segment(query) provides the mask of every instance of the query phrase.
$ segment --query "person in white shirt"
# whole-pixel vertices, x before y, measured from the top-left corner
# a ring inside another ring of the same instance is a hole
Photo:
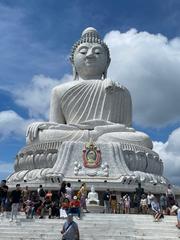
[[[65,197],[69,199],[70,202],[72,199],[72,191],[73,193],[72,188],[70,183],[67,183],[66,188],[66,192]]]
[[[154,195],[150,192],[148,192],[147,199],[148,208],[150,211],[151,207],[151,203],[154,198]]]
[[[174,212],[177,216],[177,222],[176,227],[180,229],[180,208],[175,205],[173,205],[171,209],[171,213],[174,214]]]

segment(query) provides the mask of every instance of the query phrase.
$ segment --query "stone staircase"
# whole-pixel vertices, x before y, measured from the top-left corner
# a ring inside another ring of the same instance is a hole
[[[154,222],[152,216],[148,215],[139,215],[131,214],[127,215],[121,214],[98,214],[88,213],[80,220],[74,220],[78,223],[80,232],[80,239],[83,240],[133,240],[176,240],[180,239],[180,230],[175,227],[176,221],[176,216],[167,216],[160,222]],[[18,217],[17,223],[13,222],[9,222],[9,219],[5,217],[0,217],[0,240],[60,240],[61,236],[60,231],[65,220],[57,219],[32,219],[34,220],[25,219],[25,216],[21,214]]]

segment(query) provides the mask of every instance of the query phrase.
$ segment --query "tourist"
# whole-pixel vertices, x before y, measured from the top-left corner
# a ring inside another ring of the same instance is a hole
[[[135,194],[136,192],[136,198],[137,202],[138,214],[140,211],[140,204],[141,198],[144,193],[144,189],[141,187],[141,183],[139,181],[138,186],[136,189]]]
[[[59,203],[56,201],[52,201],[49,208],[49,218],[55,218],[53,217],[59,218],[60,217],[59,212]]]
[[[51,201],[49,197],[45,198],[44,198],[43,202],[42,199],[39,199],[39,202],[37,204],[38,206],[37,211],[36,211],[39,216],[39,219],[43,219],[44,217],[45,212],[47,211],[48,213],[49,218],[51,218]]]
[[[62,204],[60,201],[60,218],[66,218],[67,216],[67,215],[69,208],[69,199],[68,198],[64,198]]]
[[[162,215],[159,204],[156,198],[154,196],[154,198],[151,202],[151,206],[153,213],[154,218],[155,220],[153,221],[158,221],[163,217],[163,213]]]
[[[153,200],[155,196],[149,191],[147,195],[147,199],[148,209],[149,214],[152,208],[151,207],[151,203]]]
[[[37,191],[38,193],[39,199],[43,202],[45,198],[46,193],[43,188],[42,185],[40,185]]]
[[[167,203],[167,207],[170,208],[174,205],[175,205],[175,196],[172,189],[170,184],[168,184],[167,191],[166,190]]]
[[[33,203],[32,199],[27,199],[24,203],[25,208],[25,212],[27,220],[29,218],[31,218],[32,219],[34,215],[34,208],[35,210],[34,205],[34,201]]]
[[[110,211],[110,192],[108,188],[104,193],[103,195],[104,209],[104,213],[109,213]]]
[[[177,216],[177,222],[176,227],[180,229],[180,208],[177,207],[179,206],[173,205],[171,209],[171,214],[176,214]]]
[[[68,214],[67,221],[64,223],[62,231],[61,230],[62,236],[62,240],[79,240],[80,238],[79,230],[78,227],[77,223],[73,221],[73,216],[72,214]]]
[[[40,215],[39,208],[41,206],[42,202],[39,198],[39,196],[37,192],[36,190],[36,192],[32,192],[31,195],[31,201],[33,202],[34,206],[34,214],[38,213],[36,214]]]
[[[16,189],[12,191],[10,196],[11,208],[11,217],[10,221],[13,221],[13,217],[15,217],[15,221],[17,221],[17,215],[20,204],[21,197],[21,193],[20,184],[17,184],[16,187]]]
[[[0,215],[3,216],[4,216],[4,211],[6,211],[6,206],[8,198],[7,199],[8,190],[8,186],[6,184],[6,180],[2,180],[1,182],[0,189]]]
[[[39,216],[39,219],[42,219],[44,214],[44,204],[39,198],[39,201],[34,204],[36,214]]]
[[[68,213],[75,214],[79,215],[78,216],[77,219],[80,220],[80,202],[77,197],[78,196],[74,196],[73,199],[74,200],[71,200],[69,204],[69,208]]]
[[[63,201],[66,196],[65,197],[66,193],[66,183],[67,182],[63,181],[60,188],[59,192],[59,196],[60,202],[64,202]]]
[[[139,200],[136,193],[134,193],[133,197],[132,206],[134,209],[134,213],[136,213],[136,215],[139,211]]]
[[[25,188],[25,189],[22,190],[22,198],[23,202],[27,201],[29,199],[30,195],[30,191],[27,185]]]
[[[45,199],[49,199],[49,201],[52,201],[52,194],[51,190],[48,190],[48,191],[45,196]]]
[[[148,210],[148,207],[147,198],[145,194],[143,194],[141,198],[140,205],[140,207],[142,214],[147,214]]]
[[[40,218],[41,220],[44,216],[46,210],[48,213],[48,217],[51,218],[51,200],[48,196],[47,199],[46,197],[43,203],[42,201],[41,210]]]
[[[68,198],[70,202],[72,199],[72,188],[70,183],[67,183],[66,188],[66,193],[65,194],[66,198]]]
[[[123,198],[124,208],[124,212],[125,214],[129,214],[130,212],[130,197],[127,193]]]
[[[110,200],[111,212],[115,214],[116,212],[117,214],[117,197],[115,191],[113,191],[110,196]]]
[[[166,194],[162,194],[160,197],[160,208],[162,213],[165,214],[167,213],[167,199]]]
[[[123,196],[122,198],[120,194],[118,201],[118,213],[124,213],[124,207]]]
[[[80,188],[79,193],[78,191],[78,196],[80,199],[80,204],[82,209],[87,213],[89,212],[87,209],[86,202],[87,194],[87,190],[86,185],[87,184],[83,183]]]

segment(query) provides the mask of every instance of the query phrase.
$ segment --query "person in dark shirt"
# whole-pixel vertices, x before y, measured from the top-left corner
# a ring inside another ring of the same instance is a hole
[[[68,216],[66,222],[64,223],[62,231],[61,230],[62,238],[64,240],[64,239],[67,240],[79,240],[80,238],[79,230],[78,227],[77,223],[73,221],[73,216],[72,214],[68,214]]]
[[[104,207],[104,213],[109,213],[110,211],[110,192],[108,188],[104,193],[103,195]]]
[[[140,213],[140,204],[141,198],[144,193],[144,189],[141,187],[141,183],[139,181],[138,185],[138,189],[137,187],[135,192],[136,194],[137,205],[138,209],[138,213]]]
[[[10,221],[13,221],[13,217],[14,217],[16,222],[17,220],[17,215],[20,203],[21,197],[21,193],[20,184],[17,184],[16,187],[16,189],[12,191],[11,195],[10,196],[10,200],[12,205],[11,206],[11,217]]]
[[[8,192],[8,186],[6,184],[6,180],[2,180],[1,182],[0,189],[0,212],[2,217],[4,214],[4,212],[6,209],[7,196]]]
[[[46,193],[41,184],[37,190],[38,195],[40,200],[43,202],[44,202]]]
[[[66,191],[66,183],[67,182],[63,181],[60,188],[59,193],[60,202],[62,203],[65,197]]]

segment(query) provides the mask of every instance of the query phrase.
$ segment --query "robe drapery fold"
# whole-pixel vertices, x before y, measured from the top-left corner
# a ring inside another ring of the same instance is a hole
[[[123,124],[127,126],[131,126],[132,118],[132,105],[130,93],[127,89],[108,79],[103,80],[92,80],[78,81],[76,85],[75,85],[65,92],[61,99],[61,106],[63,113],[65,119],[67,124],[80,124],[87,121],[100,120]]]

